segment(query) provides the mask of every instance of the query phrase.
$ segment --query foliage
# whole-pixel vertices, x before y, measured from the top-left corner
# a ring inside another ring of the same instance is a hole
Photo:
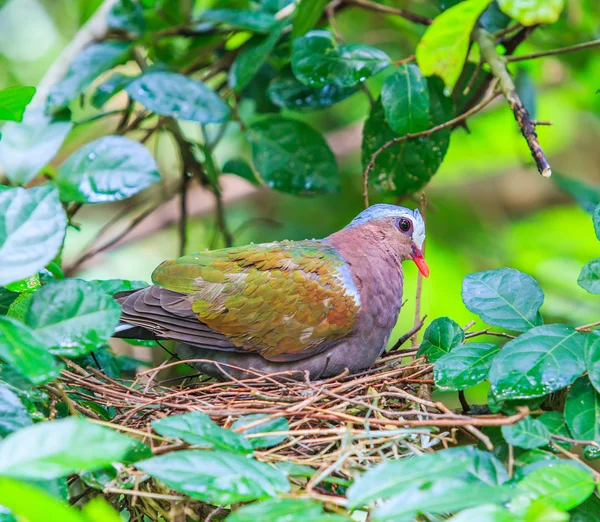
[[[113,353],[107,346],[121,315],[114,293],[143,286],[145,282],[122,280],[87,281],[70,277],[63,262],[66,232],[78,229],[77,213],[91,205],[123,202],[134,207],[159,185],[165,200],[181,195],[180,248],[185,251],[187,239],[187,191],[192,181],[209,190],[216,200],[216,222],[225,245],[232,242],[223,210],[222,173],[232,173],[261,186],[293,196],[335,195],[349,181],[364,195],[394,201],[422,190],[442,166],[457,128],[501,94],[510,102],[502,110],[512,112],[539,169],[548,175],[523,82],[513,83],[515,50],[535,30],[553,38],[562,31],[564,1],[486,0],[408,2],[409,10],[364,1],[270,0],[216,4],[167,0],[117,0],[103,16],[104,2],[89,22],[102,15],[103,33],[73,55],[48,92],[21,85],[0,90],[0,120],[5,120],[0,145],[3,180],[0,193],[0,520],[97,522],[101,521],[187,519],[341,522],[356,512],[375,521],[429,520],[533,522],[592,519],[600,514],[596,488],[599,476],[589,461],[600,456],[600,335],[596,326],[560,321],[545,302],[544,288],[530,274],[511,268],[485,270],[464,276],[461,296],[466,308],[489,327],[476,332],[443,315],[430,321],[416,350],[437,391],[460,392],[464,419],[493,420],[495,431],[462,424],[485,445],[450,448],[423,453],[414,446],[398,457],[343,476],[337,464],[293,471],[264,462],[263,453],[291,443],[287,419],[253,414],[224,427],[199,410],[151,421],[146,432],[117,425],[118,412],[75,387],[65,390],[60,371],[99,363],[108,379],[118,379],[138,363]],[[347,181],[323,129],[329,110],[349,100],[365,121],[362,137],[362,175]],[[355,32],[351,38],[341,34],[335,18],[365,11],[382,12],[405,31],[415,56],[396,56]],[[600,189],[559,173],[555,183],[592,215],[588,225],[600,240]],[[155,135],[169,135],[181,162],[180,180],[162,179],[159,153],[146,144]],[[600,293],[600,257],[578,268],[580,277],[563,281],[569,292]],[[489,382],[487,405],[465,405],[465,391]],[[116,117],[118,121],[93,140],[81,140],[81,128]],[[224,159],[215,148],[232,133],[240,144]],[[581,458],[571,451],[572,446],[584,448]],[[450,412],[442,403],[439,419]]]

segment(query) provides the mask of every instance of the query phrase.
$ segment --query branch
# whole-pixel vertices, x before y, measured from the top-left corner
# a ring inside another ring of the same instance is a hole
[[[432,23],[432,19],[403,9],[391,7],[367,0],[348,0],[346,3],[369,10],[399,16],[409,21],[424,25],[429,25]]]
[[[517,94],[515,85],[507,69],[507,59],[496,51],[496,42],[494,36],[490,33],[478,27],[474,32],[474,39],[478,42],[482,58],[488,63],[494,76],[499,82],[500,89],[508,102],[514,114],[523,135],[527,142],[539,172],[544,177],[550,177],[552,172],[548,161],[538,141],[537,135],[535,131],[535,127],[528,112]]]
[[[590,41],[561,48],[516,56],[510,56],[506,57],[506,62],[516,62],[543,57],[563,54],[578,51],[584,49],[600,46],[600,39]]]

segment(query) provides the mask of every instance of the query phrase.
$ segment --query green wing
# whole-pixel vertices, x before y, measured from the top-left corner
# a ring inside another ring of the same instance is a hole
[[[212,329],[227,336],[237,348],[258,352],[270,360],[289,359],[291,355],[305,355],[325,349],[333,342],[349,334],[355,323],[359,302],[358,294],[348,269],[333,247],[317,241],[284,242],[230,248],[185,256],[162,264],[153,272],[152,281],[160,287],[189,295],[193,300],[192,308],[200,321]]]

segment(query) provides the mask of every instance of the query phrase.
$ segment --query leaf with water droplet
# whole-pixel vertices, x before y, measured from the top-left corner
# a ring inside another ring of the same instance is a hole
[[[580,377],[573,385],[568,392],[564,414],[567,425],[573,437],[580,440],[593,440],[600,445],[600,422],[597,421],[600,417],[600,395],[587,377]]]
[[[540,421],[529,416],[522,420],[514,424],[501,427],[502,434],[508,443],[524,449],[531,449],[546,446],[550,440],[550,433],[545,425]]]
[[[464,332],[460,326],[454,321],[447,317],[443,317],[435,319],[431,322],[425,331],[421,345],[417,353],[418,356],[427,355],[431,362],[435,362],[442,356],[447,354],[453,349],[460,345],[464,340]]]
[[[436,384],[440,389],[451,390],[462,390],[473,386],[486,379],[494,357],[501,350],[497,345],[490,343],[467,343],[457,347],[445,355],[441,356],[437,361],[434,368],[434,375]]]

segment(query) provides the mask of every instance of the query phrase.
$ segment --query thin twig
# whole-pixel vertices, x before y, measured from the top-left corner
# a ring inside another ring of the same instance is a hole
[[[424,315],[410,330],[400,337],[388,352],[388,354],[398,349],[419,331],[423,326],[427,315]]]
[[[417,327],[420,321],[421,313],[421,299],[423,276],[420,269],[417,276],[415,304],[415,312],[414,316],[413,329]],[[421,194],[421,213],[424,223],[426,223],[426,214],[427,200],[425,190]],[[411,345],[414,349],[418,343],[417,336],[419,329],[417,328],[411,339]],[[422,253],[425,254],[425,240],[421,246]]]
[[[392,7],[367,0],[347,0],[347,3],[365,9],[377,12],[398,16],[415,23],[425,25],[429,25],[432,23],[432,19],[403,9]]]
[[[521,55],[511,56],[506,57],[506,62],[516,62],[544,57],[557,55],[574,52],[584,49],[600,46],[600,39],[590,41],[550,50]]]

